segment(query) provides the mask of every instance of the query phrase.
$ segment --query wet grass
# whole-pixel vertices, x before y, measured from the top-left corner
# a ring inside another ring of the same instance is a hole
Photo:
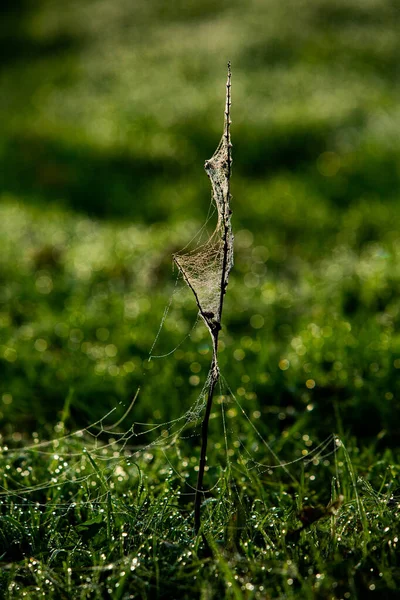
[[[334,598],[396,597],[398,587],[399,491],[395,489],[398,467],[395,455],[387,450],[378,462],[372,448],[360,452],[350,439],[347,448],[335,441],[337,452],[303,466],[299,463],[283,469],[255,469],[252,460],[236,452],[227,459],[216,443],[209,451],[210,464],[225,464],[213,469],[209,477],[216,484],[203,504],[203,535],[193,536],[193,491],[187,483],[194,482],[196,457],[185,453],[185,445],[178,441],[169,449],[167,463],[164,454],[153,448],[135,457],[130,446],[123,451],[115,441],[95,449],[85,434],[43,446],[37,438],[33,447],[3,452],[2,492],[0,521],[2,562],[1,593],[4,598],[40,598],[45,593],[48,598],[187,598],[191,597],[264,598]],[[311,450],[314,441],[307,435],[298,435],[293,454]]]
[[[109,225],[59,210],[28,208],[8,198],[1,207],[2,247],[2,377],[1,544],[3,597],[101,598],[203,597],[264,598],[363,598],[376,592],[395,598],[399,570],[397,544],[399,532],[398,375],[400,350],[397,336],[399,270],[399,249],[390,212],[370,203],[362,221],[353,206],[334,227],[317,202],[310,209],[299,193],[293,201],[290,239],[274,239],[282,214],[270,207],[271,243],[242,229],[236,232],[236,263],[227,298],[227,315],[220,358],[224,381],[212,415],[206,492],[203,506],[204,538],[193,535],[193,498],[201,428],[193,415],[172,425],[165,422],[184,416],[199,396],[207,371],[211,349],[205,328],[198,324],[188,338],[196,313],[183,284],[178,286],[154,354],[168,353],[184,340],[169,357],[148,362],[148,355],[164,309],[174,288],[170,256],[187,232],[187,224],[172,226]],[[337,242],[329,254],[314,255],[318,240],[305,244],[309,232],[302,223],[318,219],[326,241]],[[139,385],[141,389],[134,407],[120,425],[106,429],[122,417]],[[261,440],[253,425],[282,462],[294,463],[283,469]],[[380,240],[365,242],[365,232],[373,229]],[[154,432],[136,422],[160,424]],[[336,431],[337,435],[318,451],[317,446]],[[63,438],[80,427],[78,434]]]
[[[186,2],[182,10],[158,0],[66,3],[62,20],[54,2],[8,2],[0,28],[1,94],[0,295],[0,598],[149,598],[342,599],[397,598],[400,584],[399,544],[400,336],[400,256],[398,62],[398,9],[394,2],[289,1],[285,3]],[[198,322],[192,297],[172,269],[172,256],[200,229],[208,210],[209,186],[201,164],[211,155],[220,136],[226,60],[233,62],[233,224],[235,235],[235,265],[227,292],[219,359],[223,377],[212,415],[202,534],[196,538],[193,527],[193,504],[201,433],[195,406],[207,375],[211,351],[207,330]],[[170,309],[152,354],[169,356],[149,361],[149,352],[171,298]],[[135,405],[125,414],[140,386]]]

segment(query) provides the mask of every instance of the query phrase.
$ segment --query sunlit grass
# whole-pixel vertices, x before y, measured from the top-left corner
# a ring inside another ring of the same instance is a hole
[[[22,1],[4,12],[1,27],[1,84],[0,327],[0,599],[213,598],[340,600],[397,597],[399,585],[399,500],[400,370],[399,122],[398,95],[399,13],[392,2],[311,0],[181,3],[84,1],[65,4],[61,15],[56,3],[40,1],[33,11]],[[171,258],[201,227],[210,192],[201,164],[212,152],[220,129],[221,83],[229,58],[233,68],[233,225],[235,233],[235,265],[230,279],[220,343],[221,384],[211,416],[203,532],[197,539],[193,531],[193,506],[200,428],[195,416],[212,354],[206,329],[196,322],[196,307],[173,270]],[[165,308],[170,310],[153,348]],[[139,389],[135,404],[119,424]],[[149,361],[149,353],[167,356]]]
[[[1,208],[3,274],[8,280],[2,291],[2,418],[9,423],[2,438],[2,537],[4,598],[64,596],[73,598],[110,597],[180,596],[224,594],[229,597],[321,597],[350,598],[368,592],[396,589],[398,527],[398,457],[395,450],[398,431],[396,374],[400,366],[397,323],[398,246],[391,233],[392,221],[370,207],[371,225],[380,228],[381,241],[358,246],[358,214],[353,207],[347,212],[355,227],[327,226],[333,249],[309,260],[306,242],[299,243],[295,255],[286,239],[278,246],[244,228],[237,231],[236,266],[227,300],[227,327],[221,339],[222,394],[212,414],[207,484],[212,488],[203,507],[207,543],[193,537],[193,488],[196,480],[199,428],[193,421],[177,437],[182,422],[170,428],[162,422],[183,416],[201,391],[210,358],[209,342],[200,324],[169,357],[148,363],[148,354],[175,279],[165,250],[183,238],[182,229],[104,224],[55,209],[43,213],[8,198]],[[195,311],[183,287],[178,287],[157,345],[160,353],[172,351],[185,337],[194,323]],[[320,456],[314,454],[319,444],[336,430],[346,446],[332,454],[332,439]],[[139,384],[141,388],[137,402],[123,423],[111,434],[105,430],[125,412]],[[281,461],[291,463],[285,470],[269,452],[249,422],[251,421]],[[162,425],[150,435],[146,426],[130,426],[137,421]],[[92,418],[103,418],[111,409],[113,413],[95,427],[86,429]],[[86,430],[67,439],[62,436],[80,426]],[[164,440],[168,443],[163,453],[157,445]],[[237,399],[225,387],[225,379]]]
[[[185,444],[178,441],[167,453],[168,459],[154,447],[136,456],[132,447],[121,448],[115,441],[109,446],[96,445],[85,434],[42,445],[39,440],[23,450],[3,450],[1,507],[2,593],[5,598],[40,598],[44,593],[51,598],[133,597],[200,597],[205,594],[236,598],[304,597],[349,598],[372,591],[394,593],[397,579],[400,505],[393,486],[399,471],[390,452],[378,464],[370,450],[359,453],[350,443],[349,452],[339,443],[335,454],[326,454],[324,459],[277,469],[269,474],[235,451],[231,454],[228,468],[217,468],[209,477],[216,478],[216,485],[203,505],[205,539],[193,537],[192,490],[187,484],[195,479],[196,457],[185,454]],[[310,449],[308,434],[294,444]],[[218,456],[219,450],[210,448],[214,461]],[[252,433],[247,431],[247,442],[251,442]]]

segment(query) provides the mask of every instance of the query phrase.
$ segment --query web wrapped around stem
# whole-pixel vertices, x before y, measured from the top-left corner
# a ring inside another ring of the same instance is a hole
[[[215,230],[206,243],[191,252],[174,255],[174,260],[195,297],[201,315],[211,332],[220,328],[223,300],[227,285],[230,271],[233,265],[233,236],[231,226],[230,193],[230,182],[232,159],[230,132],[231,82],[231,76],[230,65],[228,65],[228,75],[226,87],[226,97],[224,127],[223,135],[215,152],[211,158],[205,162],[204,168],[211,181],[213,201],[216,207],[218,216]]]
[[[205,170],[211,181],[213,201],[216,207],[218,216],[215,230],[206,243],[192,252],[176,254],[174,260],[195,297],[200,314],[208,328],[212,339],[213,351],[208,380],[208,394],[202,426],[202,440],[195,500],[195,532],[199,532],[201,525],[201,500],[203,493],[203,479],[205,470],[208,435],[208,425],[211,412],[214,390],[219,378],[218,355],[218,342],[224,297],[228,282],[230,271],[233,265],[233,236],[231,226],[230,193],[230,181],[232,160],[230,135],[231,77],[230,63],[228,63],[228,75],[226,87],[226,98],[223,135],[214,154],[205,164]]]

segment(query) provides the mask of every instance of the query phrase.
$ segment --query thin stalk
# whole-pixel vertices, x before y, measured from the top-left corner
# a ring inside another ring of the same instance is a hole
[[[231,165],[232,161],[231,154],[230,129],[231,83],[231,70],[230,63],[228,63],[228,75],[226,87],[226,100],[224,126],[224,136],[227,147],[227,162],[226,166],[227,190],[222,217],[223,227],[223,256],[220,285],[220,294],[218,315],[216,319],[210,318],[202,309],[195,290],[193,290],[202,317],[210,332],[213,343],[213,355],[209,373],[210,380],[206,405],[204,417],[202,422],[201,443],[201,447],[198,476],[196,489],[194,510],[195,514],[194,519],[195,530],[196,534],[199,532],[201,524],[201,500],[203,493],[203,483],[205,468],[207,460],[208,429],[215,387],[220,375],[218,363],[218,339],[221,328],[221,323],[223,304],[229,272],[228,265],[229,244],[230,228],[230,211],[229,207],[230,197],[230,187]]]
[[[201,450],[199,462],[199,467],[195,498],[195,532],[198,533],[201,525],[201,510],[200,512],[201,499],[203,492],[203,481],[205,468],[207,459],[206,455],[208,439],[208,429],[209,421],[212,405],[215,386],[219,378],[219,371],[215,349],[217,347],[218,339],[218,332],[216,335],[213,357],[210,369],[210,381],[205,412],[202,424],[201,441]]]

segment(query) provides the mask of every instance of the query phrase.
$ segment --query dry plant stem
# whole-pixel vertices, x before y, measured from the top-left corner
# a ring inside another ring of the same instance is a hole
[[[231,81],[230,63],[228,65],[228,75],[226,87],[226,98],[223,135],[216,150],[211,158],[205,162],[204,166],[212,187],[212,197],[218,213],[216,229],[205,244],[193,251],[174,255],[174,260],[188,286],[192,290],[201,316],[209,331],[212,341],[213,354],[208,379],[209,385],[204,418],[202,424],[201,451],[195,501],[195,529],[197,534],[201,525],[200,505],[203,494],[203,479],[205,470],[208,435],[208,427],[215,387],[219,378],[218,355],[218,343],[224,298],[228,282],[229,274],[233,264],[233,237],[231,228],[230,189],[231,163],[232,165],[230,133]]]
[[[226,292],[229,272],[231,266],[229,256],[232,251],[232,237],[230,223],[230,216],[231,212],[229,207],[230,195],[231,157],[230,126],[231,86],[231,74],[230,63],[228,63],[228,77],[226,87],[226,101],[223,137],[227,148],[225,169],[226,173],[227,185],[226,195],[222,217],[223,225],[223,256],[221,273],[219,306],[218,315],[211,317],[203,311],[194,292],[200,313],[208,328],[213,341],[213,354],[209,374],[210,380],[204,417],[202,422],[201,449],[195,499],[195,513],[194,517],[195,533],[199,532],[201,524],[201,500],[203,493],[203,479],[207,459],[208,429],[215,387],[219,378],[218,353],[218,339],[221,326],[221,321],[224,297]]]
[[[216,337],[214,339],[214,344],[213,357],[210,369],[210,381],[205,412],[202,424],[201,441],[201,450],[198,475],[195,498],[195,532],[198,533],[201,525],[201,510],[200,512],[201,499],[203,491],[203,480],[206,463],[206,457],[208,437],[208,427],[212,404],[215,386],[219,378],[219,371],[217,359],[218,333],[216,333]]]

